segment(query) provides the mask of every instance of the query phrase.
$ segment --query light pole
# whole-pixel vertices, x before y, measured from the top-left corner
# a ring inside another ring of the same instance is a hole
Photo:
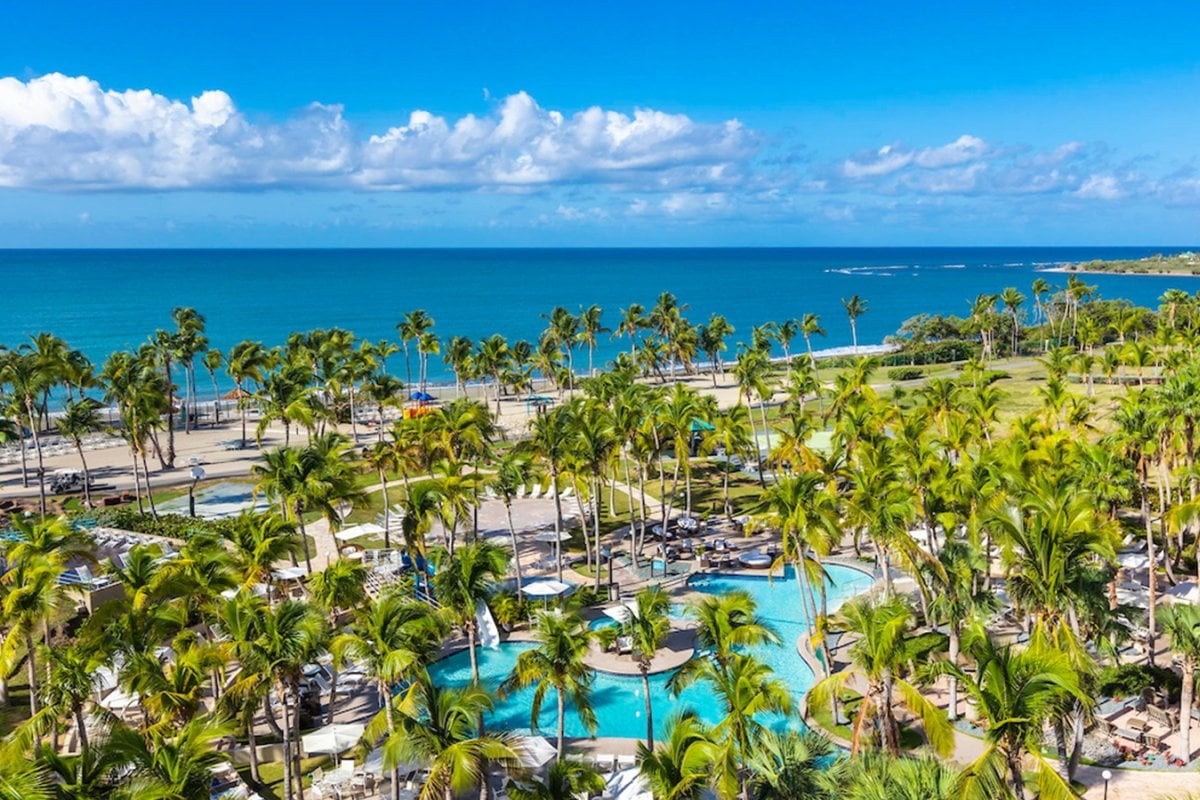
[[[1104,800],[1107,800],[1109,783],[1113,775],[1111,771],[1107,769],[1104,769],[1101,775],[1104,781]]]
[[[189,516],[193,518],[196,516],[195,511],[195,503],[194,490],[197,483],[205,477],[205,472],[201,466],[194,466],[191,470],[192,481],[189,485],[188,489],[189,507]]]

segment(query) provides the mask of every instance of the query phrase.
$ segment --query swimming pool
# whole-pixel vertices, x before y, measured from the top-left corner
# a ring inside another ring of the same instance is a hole
[[[796,701],[814,685],[813,672],[795,651],[798,638],[807,630],[802,620],[796,582],[789,567],[786,577],[771,582],[767,577],[714,574],[695,575],[689,583],[695,591],[717,594],[746,589],[757,601],[760,614],[776,627],[783,644],[752,648],[752,652],[775,670],[791,689]],[[598,720],[597,737],[644,738],[646,728],[641,678],[597,673],[593,688],[593,702]],[[717,701],[704,686],[692,686],[676,699],[666,687],[669,672],[650,676],[650,691],[653,702],[656,737],[663,737],[667,720],[675,709],[689,706],[708,722],[719,721],[721,714]],[[502,643],[497,650],[478,650],[481,682],[493,689],[508,676],[520,653],[533,647],[533,643]],[[498,703],[487,721],[490,726],[510,730],[529,731],[533,688],[514,693]],[[874,579],[860,570],[831,564],[827,568],[831,581],[829,599],[831,612],[846,599],[867,590]],[[429,671],[435,681],[448,685],[464,685],[471,679],[469,654],[464,650],[434,664]],[[539,721],[539,732],[552,735],[557,725],[557,699],[552,694],[546,698]],[[582,737],[589,735],[572,708],[568,707],[565,729],[567,736]]]
[[[269,510],[270,506],[265,497],[255,498],[253,484],[238,482],[219,482],[206,487],[195,492],[195,508],[197,516],[206,519],[216,519],[236,516],[243,511],[251,508],[260,512]],[[159,504],[159,513],[185,515],[189,514],[189,498],[185,495]]]

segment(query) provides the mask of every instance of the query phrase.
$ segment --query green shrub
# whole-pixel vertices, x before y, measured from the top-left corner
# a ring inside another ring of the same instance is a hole
[[[891,368],[887,372],[887,377],[893,381],[905,381],[916,380],[924,377],[924,370],[918,367],[903,366]]]
[[[1139,664],[1124,664],[1117,667],[1107,667],[1101,673],[1099,680],[1099,691],[1101,695],[1117,697],[1131,697],[1140,695],[1147,687],[1165,692],[1171,701],[1178,697],[1181,687],[1182,678],[1172,670],[1164,667]]]
[[[176,539],[186,539],[196,532],[212,533],[223,536],[232,531],[234,523],[232,519],[209,519],[195,518],[174,514],[160,514],[156,520],[150,513],[139,513],[135,507],[123,506],[82,512],[76,516],[94,519],[99,526],[117,528],[123,530]]]

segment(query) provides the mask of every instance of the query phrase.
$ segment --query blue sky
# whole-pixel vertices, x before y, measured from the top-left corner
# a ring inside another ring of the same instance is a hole
[[[167,246],[1062,244],[1186,244],[1195,242],[1200,210],[1200,67],[1192,39],[1200,24],[1200,6],[1178,3],[853,3],[395,3],[349,6],[343,19],[317,3],[38,3],[10,7],[0,36],[0,237],[7,246]]]

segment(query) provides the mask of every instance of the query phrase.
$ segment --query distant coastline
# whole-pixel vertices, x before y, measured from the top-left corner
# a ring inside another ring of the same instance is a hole
[[[1038,271],[1054,273],[1109,275],[1141,275],[1167,277],[1200,277],[1200,254],[1192,252],[1185,252],[1166,256],[1161,254],[1139,259],[1099,260],[1047,267]]]

